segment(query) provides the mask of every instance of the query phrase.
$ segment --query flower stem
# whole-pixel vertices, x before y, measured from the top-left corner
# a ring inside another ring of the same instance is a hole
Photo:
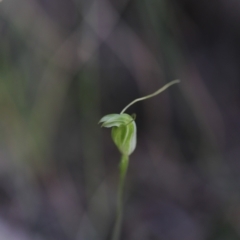
[[[118,189],[117,204],[116,220],[112,236],[112,240],[119,240],[120,236],[120,232],[122,223],[123,207],[123,202],[124,184],[127,171],[128,167],[129,160],[129,156],[125,155],[122,155],[121,161],[120,164],[120,176]]]

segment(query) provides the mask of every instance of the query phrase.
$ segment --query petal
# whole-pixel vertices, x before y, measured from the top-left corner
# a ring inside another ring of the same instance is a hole
[[[136,133],[137,133],[135,121],[133,121],[129,124],[120,126],[121,127],[113,127],[112,130],[112,138],[114,142],[118,148],[121,153],[128,156],[135,150],[136,144]]]
[[[116,127],[120,127],[122,125],[126,125],[132,121],[133,121],[133,119],[130,115],[126,114],[110,114],[105,116],[98,122],[101,123],[102,123],[102,127],[106,127],[108,128],[116,126]]]

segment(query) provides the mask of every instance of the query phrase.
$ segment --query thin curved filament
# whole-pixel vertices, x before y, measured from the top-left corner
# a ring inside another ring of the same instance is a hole
[[[131,106],[137,102],[145,100],[153,97],[159,94],[164,91],[168,88],[174,84],[178,83],[181,81],[179,80],[174,80],[170,82],[165,85],[161,88],[155,92],[149,95],[136,99],[130,103],[122,110],[120,114],[122,114]]]

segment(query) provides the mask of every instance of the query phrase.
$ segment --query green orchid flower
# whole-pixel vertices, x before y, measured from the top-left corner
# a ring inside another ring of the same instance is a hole
[[[110,114],[103,117],[100,121],[101,124],[102,122],[102,127],[111,128],[112,128],[112,139],[122,155],[130,156],[131,153],[135,150],[136,146],[136,136],[137,130],[135,120],[135,118],[125,113],[121,114]]]
[[[111,133],[112,139],[115,144],[120,152],[122,156],[120,163],[120,176],[118,192],[118,197],[117,212],[116,221],[113,232],[112,240],[119,240],[122,219],[123,197],[123,191],[124,183],[129,161],[129,157],[134,151],[136,147],[137,141],[137,129],[135,121],[135,115],[131,116],[125,112],[130,106],[137,102],[142,101],[155,96],[159,94],[165,90],[172,85],[181,82],[178,80],[174,80],[153,93],[144,97],[136,99],[129,104],[118,114],[109,114],[101,118],[99,122],[102,127],[112,128]]]

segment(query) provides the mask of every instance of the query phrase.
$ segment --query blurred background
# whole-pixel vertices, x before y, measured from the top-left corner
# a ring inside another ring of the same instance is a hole
[[[137,113],[138,143],[136,151],[131,156],[125,192],[125,205],[122,232],[122,240],[230,240],[240,239],[240,57],[240,1],[235,0],[22,0],[0,0],[0,240],[109,240],[114,222],[118,176],[119,153],[111,140],[109,129],[101,129],[97,123],[104,114],[118,113],[133,99],[152,93],[171,80],[181,79],[181,83],[173,86],[159,96],[137,104],[128,109],[128,114]]]

